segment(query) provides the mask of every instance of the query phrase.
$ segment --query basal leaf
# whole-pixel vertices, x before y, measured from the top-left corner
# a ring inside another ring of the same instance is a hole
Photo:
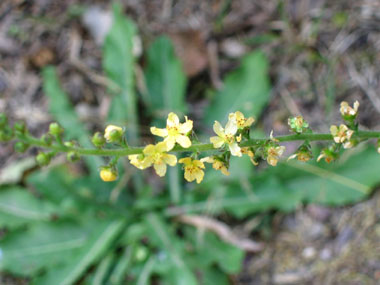
[[[134,72],[134,66],[135,58],[133,54],[133,42],[136,32],[136,28],[132,21],[125,17],[120,6],[115,4],[113,10],[113,24],[105,40],[103,51],[103,67],[107,77],[119,87],[117,91],[112,92],[113,96],[108,116],[108,121],[123,126],[128,126],[127,131],[128,138],[132,144],[137,143],[138,134],[137,123],[137,101],[135,93]]]
[[[30,193],[25,188],[21,188],[16,186],[12,186],[0,190],[0,227],[4,227],[12,229],[25,224],[51,220],[55,214],[57,214],[61,210],[45,200],[38,199]]]
[[[49,110],[56,121],[64,127],[65,131],[64,135],[68,140],[75,139],[84,147],[92,147],[89,133],[80,121],[73,107],[64,91],[62,89],[54,67],[46,67],[43,71],[43,88],[45,93],[49,98]],[[84,158],[88,167],[94,175],[98,173],[98,167],[102,165],[102,161],[99,157],[89,156]]]
[[[170,112],[174,112],[182,114],[186,112],[185,97],[186,81],[186,77],[183,71],[180,60],[176,56],[174,52],[173,46],[169,38],[161,36],[152,43],[147,52],[147,66],[145,72],[145,76],[148,94],[147,103],[150,110],[156,114],[156,117],[166,118],[166,115]]]
[[[125,222],[121,221],[104,221],[92,225],[92,231],[81,246],[71,254],[70,259],[64,261],[66,262],[60,266],[50,267],[48,272],[34,280],[33,284],[44,285],[49,285],[53,284],[60,285],[67,285],[74,284],[78,279],[88,268],[88,267],[96,262],[107,252],[117,236],[120,234],[124,227]]]
[[[253,116],[257,118],[261,113],[263,109],[269,101],[269,95],[270,87],[268,71],[268,61],[264,53],[259,51],[255,51],[242,58],[241,65],[238,69],[228,74],[224,81],[224,86],[222,90],[216,94],[205,113],[205,124],[211,126],[216,119],[224,124],[230,112],[234,112],[238,110],[242,112],[247,116]]]

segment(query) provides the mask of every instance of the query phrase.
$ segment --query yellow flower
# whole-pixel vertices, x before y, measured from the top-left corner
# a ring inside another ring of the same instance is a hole
[[[273,165],[271,166],[276,166],[278,162],[278,160],[282,155],[285,150],[285,147],[283,146],[272,146],[268,148],[267,153],[267,160],[268,164]]]
[[[330,131],[332,135],[334,140],[336,143],[340,143],[349,142],[354,132],[354,131],[349,129],[346,125],[342,124],[339,127],[339,129],[337,126],[333,125],[330,127]],[[350,144],[344,144],[345,149],[350,147]]]
[[[167,146],[167,151],[170,151],[174,146],[176,142],[182,146],[182,147],[187,148],[191,146],[191,141],[187,135],[191,131],[193,127],[193,121],[188,119],[185,115],[185,123],[180,123],[178,117],[175,113],[171,112],[168,116],[167,120],[167,124],[166,128],[161,128],[151,127],[151,133],[158,136],[166,138],[164,140]]]
[[[100,176],[103,181],[107,182],[111,182],[116,180],[118,175],[117,170],[111,167],[102,167],[100,171]]]
[[[340,112],[342,116],[347,117],[352,117],[356,116],[358,111],[359,105],[360,105],[358,101],[355,101],[353,105],[353,109],[351,106],[349,106],[347,102],[343,101],[340,106]]]
[[[222,127],[218,121],[215,121],[213,128],[214,132],[219,136],[214,136],[210,138],[210,142],[213,144],[214,148],[219,148],[226,144],[227,144],[232,155],[241,157],[242,155],[241,149],[238,145],[237,141],[241,141],[239,137],[235,138],[235,135],[238,129],[237,122],[235,118],[230,118],[227,123],[225,129]]]
[[[149,160],[145,159],[145,156],[142,154],[136,154],[132,155],[129,155],[128,158],[129,159],[131,164],[135,166],[137,168],[142,170],[143,169],[147,168],[151,166],[151,164]]]
[[[123,134],[123,129],[120,127],[113,125],[108,125],[105,130],[104,137],[108,143],[113,142],[119,142]]]
[[[235,119],[237,124],[238,129],[241,129],[248,128],[254,123],[255,119],[252,117],[245,118],[243,113],[242,113],[239,111],[237,111],[237,112],[229,114],[229,119]]]
[[[254,160],[254,156],[255,156],[253,151],[248,147],[244,147],[242,148],[241,149],[241,150],[243,154],[247,154],[249,156],[250,160],[252,163],[253,164],[256,166],[259,164]]]
[[[292,155],[288,158],[288,161],[292,159],[298,158],[296,159],[299,161],[306,162],[310,160],[311,157],[309,153],[308,152],[300,151],[302,152],[298,152]]]
[[[177,162],[177,159],[175,155],[165,153],[168,151],[166,142],[160,142],[155,145],[149,144],[144,148],[143,153],[145,157],[141,163],[140,166],[145,168],[150,166],[153,164],[156,173],[162,178],[166,173],[167,168],[166,164],[171,166],[175,166]]]
[[[220,170],[222,173],[223,174],[227,176],[230,175],[226,166],[224,162],[220,160],[213,157],[206,157],[199,160],[202,162],[212,163],[212,167],[216,170]]]
[[[193,159],[189,157],[179,159],[179,163],[183,163],[184,165],[184,171],[185,169],[184,178],[189,182],[191,182],[195,180],[198,184],[202,181],[204,176],[204,172],[203,170],[205,167],[203,162],[202,161]]]
[[[318,155],[317,162],[318,162],[322,159],[324,158],[327,163],[330,163],[336,159],[336,154],[335,154],[327,149],[323,149],[319,156]]]

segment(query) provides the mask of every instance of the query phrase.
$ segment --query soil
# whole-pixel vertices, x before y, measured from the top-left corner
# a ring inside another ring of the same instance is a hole
[[[252,49],[263,49],[270,59],[270,73],[273,90],[270,104],[260,120],[267,133],[272,129],[278,134],[287,132],[287,117],[302,113],[315,131],[326,132],[330,124],[338,120],[337,107],[342,100],[361,102],[360,124],[365,128],[380,129],[380,4],[378,0],[328,0],[255,1],[247,0],[175,1],[121,0],[126,15],[136,21],[143,47],[147,47],[155,36],[164,33],[171,37],[190,81],[187,98],[191,104],[190,115],[198,119],[202,114],[202,108],[207,102],[203,95],[206,87],[221,88],[223,75],[238,65],[239,59]],[[63,86],[82,120],[91,129],[101,126],[107,110],[107,86],[102,71],[100,35],[91,34],[91,25],[84,20],[83,14],[89,6],[102,13],[101,23],[107,25],[109,1],[2,0],[0,6],[0,112],[6,112],[12,121],[25,120],[33,134],[38,136],[44,133],[52,119],[48,112],[47,100],[42,91],[40,71],[50,63],[56,66]],[[275,214],[270,242],[262,253],[247,256],[243,272],[232,280],[236,284],[380,284],[380,195],[376,190],[374,195],[362,203],[340,208],[328,208],[316,205],[308,205],[291,214]],[[0,164],[3,168],[24,156],[14,153],[10,144],[0,147]],[[27,281],[0,274],[0,284],[27,284]],[[142,67],[145,61],[141,58],[139,63]]]

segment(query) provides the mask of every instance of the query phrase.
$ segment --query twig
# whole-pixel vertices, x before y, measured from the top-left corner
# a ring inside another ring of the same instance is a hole
[[[196,227],[201,229],[205,229],[213,232],[226,242],[232,244],[245,251],[252,252],[258,252],[264,249],[264,245],[261,243],[255,242],[249,239],[237,237],[229,227],[225,224],[221,222],[211,218],[203,216],[193,215],[182,215],[177,218],[178,222],[179,221],[186,224],[192,225]]]

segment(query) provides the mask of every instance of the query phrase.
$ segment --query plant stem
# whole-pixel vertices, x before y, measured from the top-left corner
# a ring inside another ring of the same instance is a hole
[[[122,148],[104,149],[73,147],[68,147],[54,143],[48,146],[40,140],[28,134],[18,137],[20,140],[32,145],[52,150],[58,152],[66,152],[73,151],[81,155],[110,156],[124,156],[142,153],[144,147],[129,147],[128,149]],[[325,134],[294,134],[275,137],[279,142],[298,141],[302,141],[306,140],[311,141],[332,141],[333,139],[332,134]],[[211,143],[200,143],[198,144],[194,144],[188,148],[184,148],[178,145],[173,148],[170,152],[198,152],[216,150]],[[353,137],[354,138],[363,139],[380,138],[380,132],[374,131],[357,131]],[[240,146],[243,147],[255,146],[259,143],[267,141],[269,139],[251,139],[241,143]]]

